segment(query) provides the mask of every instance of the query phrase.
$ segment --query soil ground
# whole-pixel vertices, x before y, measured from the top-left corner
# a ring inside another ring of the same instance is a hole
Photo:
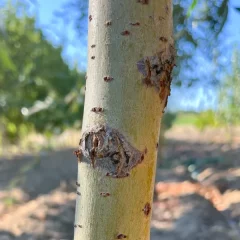
[[[234,240],[240,240],[240,142],[238,137],[234,138],[231,144],[226,143],[225,133],[217,131],[200,132],[192,128],[183,127],[174,128],[166,133],[166,139],[164,143],[164,147],[160,149],[160,159],[157,170],[154,200],[152,211],[152,221],[151,240]],[[76,191],[75,184],[77,172],[77,163],[72,153],[73,149],[51,152],[41,152],[37,155],[20,156],[9,159],[5,158],[0,159],[0,240],[73,240],[73,228]]]

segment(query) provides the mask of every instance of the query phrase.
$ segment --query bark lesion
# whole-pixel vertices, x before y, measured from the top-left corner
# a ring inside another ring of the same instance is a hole
[[[143,84],[144,84],[148,87],[154,87],[158,93],[160,98],[161,102],[164,102],[166,107],[167,101],[167,99],[170,94],[172,77],[171,78],[172,71],[175,65],[175,51],[174,47],[170,44],[169,44],[165,46],[165,48],[161,51],[157,52],[154,56],[149,56],[145,57],[139,61],[137,62],[137,66],[138,70],[144,77],[142,80]],[[167,41],[164,42],[167,43]]]
[[[106,176],[108,176],[116,178],[120,178],[129,176],[131,169],[137,165],[142,162],[142,152],[132,146],[120,132],[115,129],[109,127],[103,126],[98,126],[84,132],[81,139],[79,144],[79,148],[83,155],[86,162],[90,164],[94,168],[98,167],[104,169],[106,172]]]

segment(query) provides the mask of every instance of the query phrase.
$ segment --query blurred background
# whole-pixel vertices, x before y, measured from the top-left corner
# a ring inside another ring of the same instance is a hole
[[[0,240],[61,239],[72,239],[76,191],[75,184],[77,172],[77,163],[72,153],[79,143],[84,101],[85,78],[87,62],[87,38],[88,0],[11,0],[0,0]],[[172,91],[161,128],[152,222],[151,240],[206,240],[211,239],[240,240],[240,40],[240,2],[236,0],[174,0],[174,31],[177,53],[177,66],[174,71]]]

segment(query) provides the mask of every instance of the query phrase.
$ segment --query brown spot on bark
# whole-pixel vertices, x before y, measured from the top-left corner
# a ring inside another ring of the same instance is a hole
[[[77,228],[77,225],[74,225],[74,228]]]
[[[80,196],[81,194],[81,193],[77,191],[76,194]]]
[[[78,225],[79,228],[82,228],[82,225]]]
[[[103,192],[99,194],[102,195],[100,196],[106,197],[110,196],[110,193],[106,192]]]
[[[140,26],[140,23],[138,22],[134,22],[136,23],[130,23],[130,25],[135,26]]]
[[[167,42],[167,38],[163,37],[160,37],[159,40],[161,40],[161,41],[166,43]]]
[[[156,54],[156,55],[148,57],[144,57],[144,58],[137,62],[137,67],[139,71],[144,77],[142,80],[144,85],[154,87],[158,93],[161,103],[164,103],[164,106],[166,106],[168,97],[170,93],[170,88],[172,79],[171,75],[173,68],[175,65],[175,52],[174,47],[170,44],[168,44],[164,49]]]
[[[108,21],[104,24],[107,26],[111,26],[112,24],[112,22],[110,21]]]
[[[136,167],[140,163],[141,159],[142,153],[131,145],[121,133],[115,129],[110,128],[105,126],[97,126],[88,130],[83,133],[79,148],[82,150],[84,157],[84,161],[88,163],[92,163],[93,166],[101,169],[106,172],[106,176],[117,178],[127,177],[132,168]],[[94,143],[96,138],[98,139],[98,144]]]
[[[92,15],[89,15],[89,21],[92,21]]]
[[[165,18],[161,16],[159,16],[159,20],[161,21],[165,20]]]
[[[141,210],[144,212],[145,216],[148,216],[149,215],[151,211],[151,207],[150,203],[146,203],[143,209]]]
[[[158,148],[159,144],[158,142],[156,145],[156,148]]]
[[[109,82],[113,80],[113,77],[107,76],[105,76],[104,79],[105,82]]]
[[[79,187],[80,187],[80,185],[77,181],[76,183],[76,186]]]
[[[144,154],[147,154],[148,150],[146,147],[144,150]]]
[[[95,48],[96,46],[94,43],[92,46],[91,44],[91,48]]]
[[[126,30],[122,32],[121,35],[126,36],[130,35],[130,32],[127,30]]]
[[[139,163],[142,163],[144,159],[144,154],[142,154],[140,158]]]
[[[91,109],[92,112],[99,113],[104,111],[103,108],[99,107],[95,107]]]
[[[91,59],[94,60],[95,58],[95,56],[92,56]]]
[[[169,12],[169,8],[167,4],[165,7],[166,14],[170,13]]]
[[[74,150],[74,155],[77,157],[79,162],[81,162],[82,155],[82,151],[80,150],[76,150],[75,152]]]
[[[127,238],[127,236],[123,234],[118,234],[116,238],[117,239],[123,239]]]
[[[149,4],[149,0],[137,0],[138,3],[145,4]]]

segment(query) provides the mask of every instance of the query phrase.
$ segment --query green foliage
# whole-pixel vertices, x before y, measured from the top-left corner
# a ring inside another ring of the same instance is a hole
[[[196,68],[199,64],[199,56],[203,57],[206,61],[215,66],[215,70],[219,67],[217,59],[221,54],[219,47],[221,44],[218,40],[218,36],[221,32],[228,18],[229,7],[229,0],[204,0],[200,1],[196,0],[174,0],[173,17],[174,22],[175,44],[177,51],[177,66],[174,71],[174,79],[177,86],[185,85],[186,86],[192,86],[195,82],[200,81],[200,79],[212,84],[218,82],[218,79],[215,75],[217,71],[209,72],[212,70],[202,71],[200,69],[200,65],[196,75],[191,73],[196,72]],[[216,52],[218,53],[218,57],[216,56]]]
[[[165,131],[171,128],[173,124],[175,119],[176,119],[177,114],[176,113],[166,112],[163,116],[161,126],[161,131]]]
[[[3,197],[2,201],[5,206],[10,207],[18,203],[18,201],[14,198],[9,196],[4,198]]]
[[[196,112],[180,112],[176,113],[176,116],[174,120],[173,125],[183,125],[181,126],[189,125],[194,126],[202,130],[207,127],[215,127],[219,125],[218,120],[217,122],[216,114],[215,112],[211,110],[206,110],[208,111],[203,111],[198,113]]]
[[[174,125],[195,125],[197,121],[198,117],[198,114],[197,113],[187,112],[178,112],[176,118],[174,122]]]
[[[221,86],[219,92],[218,117],[220,122],[227,125],[232,126],[240,124],[240,55],[238,51],[235,51],[233,55],[232,62],[232,67],[231,72],[230,74],[226,74],[222,81]]]
[[[15,6],[7,5],[1,13],[2,27],[0,30],[0,123],[3,127],[5,135],[12,141],[34,129],[34,130],[45,133],[59,133],[64,129],[69,126],[75,125],[80,127],[80,121],[83,111],[83,95],[81,90],[84,86],[84,75],[79,73],[76,69],[70,69],[61,57],[62,51],[62,46],[54,46],[46,40],[41,30],[35,27],[35,18],[27,16],[25,8]]]
[[[192,12],[196,6],[198,2],[198,0],[193,0],[189,8],[188,7],[187,15],[189,18]]]
[[[211,110],[207,110],[209,111],[204,111],[198,114],[198,116],[196,120],[195,125],[197,127],[201,130],[202,130],[207,127],[214,127],[218,126],[218,124],[215,112]]]

